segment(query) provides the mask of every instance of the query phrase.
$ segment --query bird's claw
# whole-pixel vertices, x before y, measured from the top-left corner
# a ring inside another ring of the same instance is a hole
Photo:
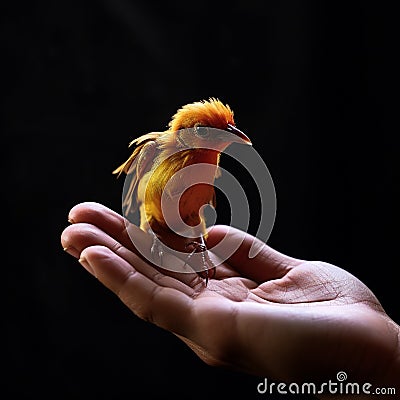
[[[185,261],[185,266],[192,256],[196,253],[201,253],[202,260],[204,271],[197,272],[201,277],[205,278],[206,286],[208,285],[208,281],[210,276],[209,270],[213,270],[212,278],[215,274],[215,266],[208,253],[208,251],[203,239],[201,237],[203,244],[195,241],[190,242],[185,245],[186,249],[192,247],[193,249],[187,257]]]
[[[190,242],[185,245],[186,250],[191,249],[191,251],[186,258],[183,268],[187,265],[192,256],[196,253],[201,253],[201,258],[203,266],[203,271],[197,272],[199,276],[205,279],[205,283],[207,287],[210,277],[214,277],[215,273],[215,266],[209,255],[207,248],[204,241],[203,237],[201,237],[201,242],[193,241]],[[152,232],[153,239],[152,244],[150,250],[152,258],[161,267],[163,267],[163,257],[165,249],[165,246],[162,242],[157,236],[157,235]],[[212,271],[212,275],[210,275],[210,270]]]
[[[153,260],[155,260],[157,254],[158,257],[159,263],[162,266],[163,255],[164,251],[164,247],[162,243],[154,233],[153,234],[153,240],[152,244],[151,249],[150,249]]]

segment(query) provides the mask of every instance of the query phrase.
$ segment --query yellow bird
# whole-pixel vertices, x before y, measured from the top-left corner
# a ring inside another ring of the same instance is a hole
[[[207,235],[203,207],[208,204],[216,207],[214,181],[219,176],[218,167],[221,152],[234,142],[251,145],[249,138],[236,127],[231,108],[215,97],[185,105],[176,112],[169,123],[166,131],[148,133],[133,140],[128,146],[136,146],[130,158],[112,172],[116,174],[126,173],[130,179],[123,201],[124,215],[135,212],[139,207],[140,215],[140,228],[153,234],[153,245],[151,249],[153,256],[157,249],[161,263],[165,245],[176,251],[188,253],[188,259],[195,252],[202,252],[204,272],[200,275],[205,276],[207,285],[209,276],[208,269],[214,267],[207,253],[206,239]]]

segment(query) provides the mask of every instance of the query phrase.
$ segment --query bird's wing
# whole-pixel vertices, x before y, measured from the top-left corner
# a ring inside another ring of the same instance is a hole
[[[156,140],[160,135],[162,133],[154,132],[142,136],[132,141],[129,146],[136,144],[137,146],[129,158],[123,164],[113,171],[114,174],[118,174],[118,176],[123,172],[127,174],[127,188],[124,192],[123,207],[125,211],[134,212],[137,208],[137,188],[140,181],[145,174],[145,173],[149,171],[152,165],[152,162],[156,156],[157,146]]]

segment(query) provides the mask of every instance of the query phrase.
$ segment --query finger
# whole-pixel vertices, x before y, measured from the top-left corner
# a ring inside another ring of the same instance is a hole
[[[86,202],[74,206],[69,213],[68,219],[72,224],[79,223],[88,223],[96,226],[115,239],[124,246],[133,250],[134,248],[132,241],[127,230],[127,225],[131,225],[136,234],[140,235],[141,232],[139,228],[131,224],[124,218],[114,211],[98,203],[92,202]]]
[[[239,273],[249,278],[258,282],[262,282],[267,280],[280,278],[284,276],[289,270],[303,262],[303,260],[296,259],[285,255],[273,249],[258,239],[253,236],[235,228],[228,226],[218,225],[213,227],[208,231],[207,244],[209,248],[220,257],[224,258],[232,268],[236,269]],[[249,253],[254,241],[259,250],[256,256],[252,258],[249,257]]]
[[[120,244],[139,255],[143,256],[150,261],[154,261],[151,255],[150,249],[153,244],[153,237],[145,232],[137,226],[129,222],[119,214],[101,204],[93,202],[86,202],[77,205],[71,209],[68,219],[72,224],[83,223],[92,224],[116,240],[115,245]],[[163,272],[167,274],[183,281],[193,287],[197,285],[201,285],[203,281],[192,271],[197,271],[201,268],[193,268],[192,264],[197,260],[195,256],[189,264],[166,252],[163,256],[163,265],[171,267]],[[77,249],[74,248],[72,244],[65,241],[62,246],[72,255],[78,258],[81,250],[85,247],[96,244],[95,242],[86,240],[93,238],[92,232],[88,231],[74,236],[77,241]],[[106,242],[98,243],[106,246],[112,249]],[[185,265],[192,267],[192,269],[184,268]]]
[[[101,240],[95,241],[98,243],[85,247],[81,252],[79,260],[82,265],[93,275],[97,277],[96,271],[86,262],[86,255],[87,249],[99,248],[106,249],[114,254],[113,260],[117,262],[118,261],[123,260],[129,264],[131,268],[147,278],[162,286],[170,287],[185,293],[191,297],[194,293],[194,289],[185,283],[170,276],[163,274],[148,263],[136,254],[120,245],[114,245],[110,248],[109,246],[111,242],[104,237],[103,245]]]
[[[72,255],[77,258],[80,258],[82,253],[86,248],[97,245],[106,247],[118,255],[134,265],[136,265],[138,259],[151,260],[151,240],[150,236],[138,228],[132,225],[130,228],[135,229],[136,243],[142,242],[140,246],[142,252],[140,254],[127,248],[108,234],[103,231],[98,227],[87,223],[77,223],[67,227],[62,233],[61,238],[62,246]],[[180,281],[187,286],[200,289],[203,285],[203,281],[198,275],[193,272],[182,273],[172,272],[179,269],[178,267],[185,262],[171,254],[165,254],[163,258],[165,262],[165,269],[169,266],[170,270],[166,270],[164,275],[168,275],[170,277]],[[160,269],[156,269],[148,261],[140,264],[142,273],[151,278]],[[134,233],[130,232],[131,236]]]
[[[128,222],[127,220],[117,213],[101,204],[93,202],[86,202],[77,205],[71,209],[68,219],[73,225],[65,230],[62,235],[62,242],[64,249],[74,256],[78,258],[83,248],[97,244],[106,246],[112,249],[121,245],[137,254],[146,255],[149,260],[149,250],[152,243],[152,238],[137,226]],[[134,243],[139,246],[139,250],[135,247]],[[83,223],[86,225],[78,225]]]
[[[138,316],[163,328],[184,336],[189,336],[192,323],[192,312],[193,300],[186,285],[186,291],[164,284],[173,279],[160,273],[153,269],[154,273],[158,275],[156,280],[154,274],[151,279],[140,272],[141,268],[146,267],[145,262],[135,255],[135,268],[123,258],[116,254],[107,247],[101,246],[93,246],[85,249],[81,255],[81,262],[86,263],[100,281],[111,290]]]
[[[148,245],[149,239],[147,234],[139,228],[131,224],[129,227],[129,235],[127,229],[119,230],[117,226],[113,224],[118,221],[112,218],[108,218],[107,212],[103,215],[100,211],[95,219],[97,224],[89,222],[77,222],[65,228],[61,235],[61,243],[65,251],[77,258],[80,258],[80,252],[85,248],[97,244],[103,245],[113,249],[122,246],[134,252],[138,253],[131,240],[126,238],[130,235],[134,235],[140,241]],[[93,218],[86,218],[86,220],[95,222]],[[79,217],[78,221],[82,221]]]

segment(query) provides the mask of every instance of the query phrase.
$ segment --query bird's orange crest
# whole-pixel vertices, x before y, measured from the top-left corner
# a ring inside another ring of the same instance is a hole
[[[174,132],[184,128],[189,128],[199,125],[201,125],[225,130],[228,124],[235,126],[233,116],[233,112],[229,106],[224,104],[219,99],[213,98],[188,104],[179,109],[173,117],[169,124],[169,130]]]

